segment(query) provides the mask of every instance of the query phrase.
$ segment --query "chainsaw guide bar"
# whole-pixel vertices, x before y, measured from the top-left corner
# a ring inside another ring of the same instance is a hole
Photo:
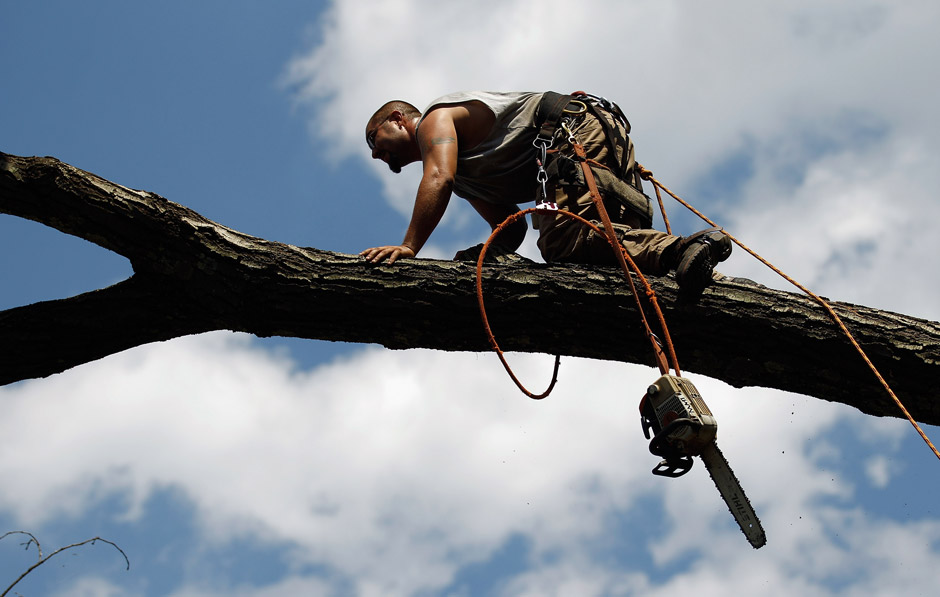
[[[716,443],[712,441],[703,451],[700,456],[708,472],[722,497],[742,531],[752,546],[756,549],[766,545],[766,536],[761,524],[742,487]]]

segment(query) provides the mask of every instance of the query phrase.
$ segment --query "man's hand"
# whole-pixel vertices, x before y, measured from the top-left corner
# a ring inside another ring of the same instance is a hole
[[[415,257],[415,251],[408,246],[404,245],[375,247],[364,250],[359,255],[371,263],[379,263],[383,261],[387,258],[389,266],[399,259]]]

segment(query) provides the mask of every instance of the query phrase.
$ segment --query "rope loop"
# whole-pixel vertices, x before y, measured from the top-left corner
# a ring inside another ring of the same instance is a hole
[[[552,378],[547,388],[542,392],[537,394],[527,389],[513,372],[491,329],[486,312],[483,295],[482,282],[482,271],[486,253],[490,245],[504,229],[517,220],[524,217],[528,213],[538,211],[540,208],[530,208],[510,215],[493,231],[483,246],[477,261],[476,272],[476,291],[481,318],[490,346],[494,350],[507,373],[518,388],[528,397],[535,400],[540,400],[548,396],[554,388],[557,382],[560,365],[560,354],[555,356]]]
[[[537,394],[527,389],[513,372],[493,333],[486,311],[482,283],[483,265],[488,248],[501,232],[512,223],[530,213],[542,211],[538,206],[522,210],[511,215],[494,229],[484,244],[477,261],[476,274],[476,290],[481,319],[489,343],[506,371],[517,387],[529,398],[539,400],[547,397],[556,385],[560,366],[560,355],[556,355],[554,369],[551,381],[547,389],[541,393]],[[646,296],[651,298],[651,302],[658,316],[674,360],[675,356],[661,310],[656,300],[655,293],[647,280],[618,243],[617,248],[629,262],[644,285]],[[628,270],[626,275],[640,315],[655,353],[661,355],[662,347],[657,337],[650,328],[632,278]],[[601,228],[579,215],[566,210],[557,210],[556,214],[573,219],[590,228],[599,234],[605,234]],[[669,371],[663,357],[658,359],[661,371],[665,365],[664,373]],[[678,376],[679,372],[677,362],[675,368]]]

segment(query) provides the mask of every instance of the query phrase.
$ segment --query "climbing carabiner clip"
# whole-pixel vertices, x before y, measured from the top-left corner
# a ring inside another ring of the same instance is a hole
[[[548,191],[547,186],[548,179],[549,179],[547,171],[544,168],[543,163],[540,159],[536,159],[538,170],[536,176],[536,180],[541,186],[541,197],[546,200]]]
[[[574,145],[578,142],[577,141],[572,131],[568,125],[568,121],[564,119],[561,123],[563,130],[569,135],[567,140],[569,144]]]

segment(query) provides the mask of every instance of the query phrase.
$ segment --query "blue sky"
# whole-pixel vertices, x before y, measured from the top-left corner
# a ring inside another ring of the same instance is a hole
[[[940,465],[905,421],[866,417],[847,407],[760,388],[736,389],[690,373],[720,420],[720,443],[763,520],[769,544],[757,552],[748,547],[700,465],[680,480],[656,479],[636,417],[636,399],[657,372],[638,366],[565,359],[557,391],[539,404],[520,396],[493,355],[386,350],[379,347],[250,337],[222,332],[145,346],[48,378],[0,388],[0,529],[35,532],[46,550],[97,535],[119,543],[131,559],[131,569],[104,543],[66,554],[16,586],[23,595],[151,596],[390,595],[665,595],[694,589],[699,595],[929,595],[940,558],[940,514],[935,506]],[[723,3],[706,8],[694,2],[566,2],[514,0],[445,3],[405,0],[398,2],[6,2],[0,22],[0,50],[6,61],[0,95],[0,151],[20,155],[50,155],[124,185],[157,193],[227,226],[268,239],[348,253],[401,240],[419,173],[412,168],[397,177],[370,159],[362,137],[365,120],[385,99],[402,98],[419,105],[459,88],[588,90],[617,100],[632,121],[639,162],[762,253],[827,297],[938,320],[938,282],[930,263],[940,244],[928,226],[940,217],[936,65],[938,8],[929,2]],[[91,244],[9,216],[0,216],[0,308],[69,296],[119,281],[131,273],[126,260]],[[485,238],[486,228],[456,199],[422,256],[444,258]],[[37,555],[11,536],[0,542],[0,586],[5,587]],[[550,355],[510,355],[521,377],[536,384],[551,370]],[[753,262],[736,253],[722,271],[781,286]],[[672,223],[685,234],[699,225],[670,205]],[[534,237],[522,249],[534,256]]]

